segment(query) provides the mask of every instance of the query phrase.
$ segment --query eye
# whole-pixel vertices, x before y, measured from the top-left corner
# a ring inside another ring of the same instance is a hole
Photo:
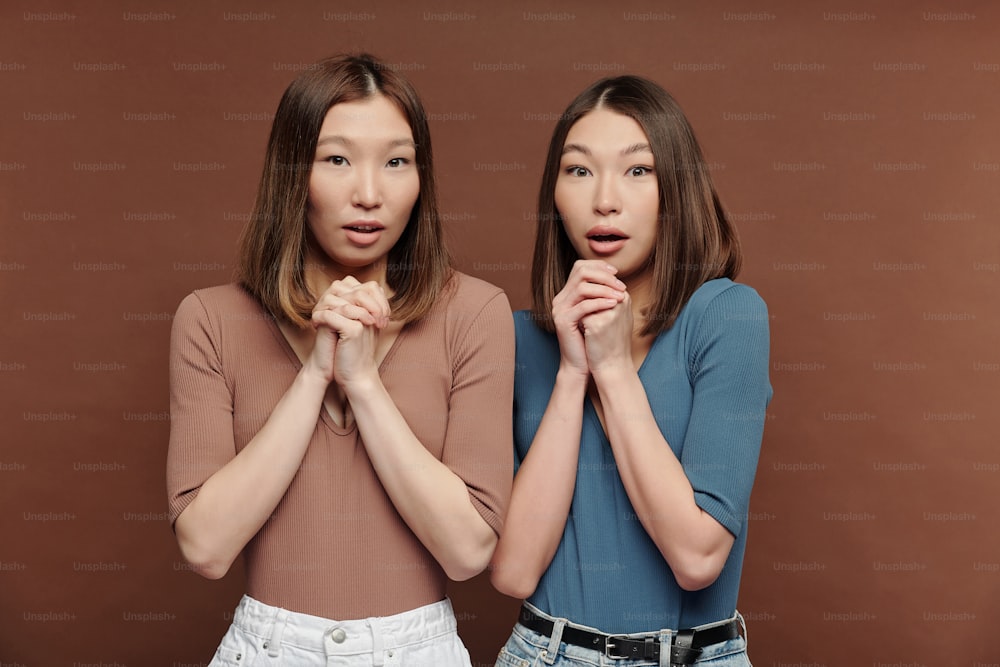
[[[580,166],[571,166],[565,169],[565,173],[568,175],[578,177],[584,177],[590,175],[590,171],[585,168]]]
[[[406,158],[393,158],[386,163],[388,167],[393,168],[399,168],[410,164],[410,160]]]
[[[635,166],[629,169],[629,174],[634,177],[640,177],[649,174],[653,172],[652,168],[644,166]]]
[[[348,161],[342,156],[337,155],[333,155],[325,159],[325,161],[333,165],[338,166],[343,166],[348,164]]]

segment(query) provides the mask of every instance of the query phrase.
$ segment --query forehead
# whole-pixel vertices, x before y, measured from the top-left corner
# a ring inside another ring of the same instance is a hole
[[[320,139],[325,135],[339,135],[357,139],[366,137],[395,139],[402,137],[412,138],[412,132],[409,124],[401,109],[391,100],[379,93],[363,99],[335,104],[326,113],[320,132]]]
[[[570,129],[565,144],[581,144],[595,147],[606,146],[611,148],[630,146],[637,143],[648,143],[648,139],[644,131],[637,121],[630,117],[615,111],[604,108],[598,108],[584,115],[576,121]]]

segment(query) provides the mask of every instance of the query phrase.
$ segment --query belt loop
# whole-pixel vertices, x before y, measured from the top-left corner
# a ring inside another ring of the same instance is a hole
[[[739,623],[739,624],[743,631],[743,636],[746,644],[748,647],[748,632],[745,620],[741,613],[737,610],[735,613],[735,616]]]
[[[566,623],[566,619],[558,618],[554,618],[553,623],[553,627],[549,642],[543,661],[547,664],[552,665],[555,661],[559,654],[559,648]]]
[[[382,629],[380,619],[376,617],[366,619],[372,635],[372,660],[373,667],[382,667],[384,664],[384,650]]]
[[[267,643],[267,648],[268,656],[273,658],[279,656],[282,638],[289,614],[288,610],[283,608],[279,608],[276,614],[270,637]]]
[[[671,647],[673,640],[673,630],[662,630],[660,636],[660,644],[659,667],[670,667]]]

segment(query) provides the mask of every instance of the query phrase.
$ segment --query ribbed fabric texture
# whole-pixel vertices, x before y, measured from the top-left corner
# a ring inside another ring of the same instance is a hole
[[[691,297],[673,327],[656,338],[639,372],[657,425],[681,462],[694,490],[696,503],[737,537],[728,560],[718,580],[704,591],[688,592],[679,587],[669,567],[639,521],[622,484],[609,442],[589,399],[585,405],[577,479],[570,514],[558,551],[529,602],[551,615],[613,633],[630,633],[666,629],[682,629],[729,618],[735,611],[746,540],[748,505],[760,448],[766,408],[772,393],[768,377],[769,335],[767,306],[753,289],[722,278],[705,283]],[[558,340],[534,325],[529,312],[515,313],[517,348],[515,386],[515,465],[525,457],[553,390],[559,359]]]
[[[446,575],[398,515],[375,473],[356,428],[338,429],[322,409],[303,464],[271,518],[245,548],[248,594],[264,603],[331,619],[359,619],[398,613],[444,599]],[[457,273],[430,313],[403,329],[379,369],[384,384],[418,440],[466,482],[474,507],[499,534],[509,495],[512,475],[511,409],[514,342],[510,305],[501,290],[480,280]],[[169,511],[172,522],[194,498],[204,481],[230,460],[255,436],[302,366],[275,323],[252,296],[236,284],[195,291],[181,303],[174,320],[171,341],[171,430],[167,469]]]

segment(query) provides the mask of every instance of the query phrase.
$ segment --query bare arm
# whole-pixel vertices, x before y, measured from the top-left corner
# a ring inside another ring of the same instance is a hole
[[[210,579],[217,579],[224,576],[241,551],[271,515],[282,498],[300,466],[313,433],[326,388],[325,380],[303,367],[292,385],[278,403],[264,426],[239,454],[205,481],[197,495],[178,517],[175,524],[176,535],[182,554],[198,573]]]
[[[623,484],[641,522],[672,570],[681,588],[696,590],[712,585],[724,567],[745,515],[757,459],[765,409],[771,391],[767,382],[767,312],[762,300],[743,289],[726,291],[708,305],[693,336],[691,358],[693,397],[681,462],[660,432],[628,351],[632,330],[631,311],[623,306],[585,319],[588,357],[604,410],[606,426]],[[704,473],[708,462],[713,470],[726,470],[725,476]]]
[[[584,401],[588,376],[561,370],[557,376],[554,390],[528,454],[519,469],[515,479],[504,531],[492,560],[491,582],[497,590],[507,595],[522,599],[529,597],[554,556],[563,534],[575,487]]]
[[[588,314],[609,308],[624,298],[624,285],[614,277],[614,270],[602,261],[576,262],[564,288],[553,302],[553,319],[559,341],[561,358],[554,389],[530,448],[516,476],[505,528],[492,561],[491,582],[501,593],[522,599],[531,595],[555,554],[562,537],[575,489],[584,404],[589,374],[583,336],[579,328],[579,321]]]
[[[350,317],[359,311],[338,302],[331,302],[332,308],[318,316],[339,332],[336,378],[350,404],[371,462],[384,488],[404,521],[452,579],[465,580],[481,572],[489,562],[497,540],[496,534],[474,505],[466,482],[445,463],[437,459],[416,437],[385,388],[373,362],[376,329]],[[388,302],[375,283],[360,284],[348,277],[338,297],[376,314],[388,314]],[[508,395],[513,368],[512,358],[507,368],[488,367],[480,370],[482,376],[493,376],[492,381],[467,390],[481,394],[478,404],[487,404],[496,391]],[[464,404],[466,398],[452,394],[452,409]],[[506,305],[507,322],[494,324],[510,328],[509,309]],[[505,457],[509,457],[509,437],[503,444]],[[512,331],[505,335],[512,353]],[[480,360],[473,358],[466,362],[474,367]],[[497,469],[491,474],[504,475],[506,470]],[[509,418],[503,421],[509,429]],[[496,446],[492,441],[483,446]]]
[[[624,487],[639,519],[671,568],[679,585],[686,590],[697,590],[709,586],[721,573],[735,539],[722,525],[696,504],[694,491],[680,463],[661,433],[652,414],[644,389],[634,369],[623,369],[619,371],[604,370],[594,374],[604,411],[606,427]]]

